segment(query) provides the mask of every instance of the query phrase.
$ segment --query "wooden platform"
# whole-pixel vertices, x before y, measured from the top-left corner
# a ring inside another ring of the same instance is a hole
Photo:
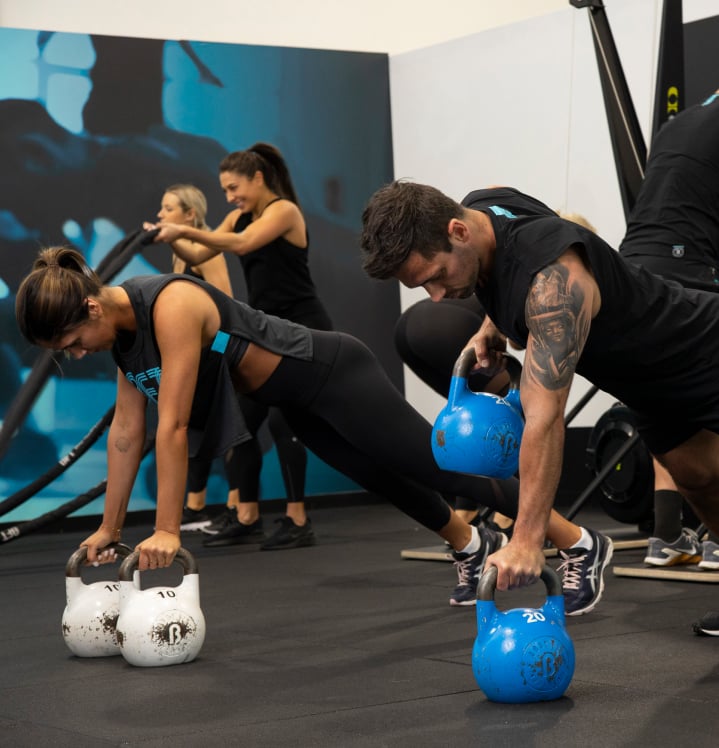
[[[641,563],[613,567],[613,573],[617,576],[688,582],[719,583],[719,571],[711,571],[699,569],[697,565],[681,565],[670,567],[651,567]]]

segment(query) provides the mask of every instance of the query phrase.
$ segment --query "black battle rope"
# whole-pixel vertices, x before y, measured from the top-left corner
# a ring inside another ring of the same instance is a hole
[[[67,516],[76,510],[88,504],[106,491],[107,479],[105,478],[89,490],[60,506],[34,519],[0,530],[0,543],[6,543],[28,534],[52,522]],[[154,448],[154,438],[148,440],[143,448],[142,459]]]
[[[7,409],[0,431],[0,461],[2,460],[14,436],[26,418],[56,363],[56,356],[52,351],[43,350],[35,361],[28,377]],[[115,245],[99,264],[96,271],[103,284],[107,283],[125,267],[129,262],[143,247],[152,243],[159,229],[155,229],[150,231],[140,230],[133,232]]]
[[[99,438],[110,423],[114,414],[115,406],[113,405],[104,415],[72,449],[45,473],[1,502],[0,503],[0,516],[4,515],[40,491],[64,472],[82,456]]]

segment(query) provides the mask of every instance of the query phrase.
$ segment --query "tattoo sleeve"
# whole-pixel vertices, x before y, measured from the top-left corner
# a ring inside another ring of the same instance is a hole
[[[569,270],[562,264],[556,263],[541,270],[534,278],[526,300],[525,311],[530,337],[530,344],[525,361],[525,373],[546,389],[557,390],[567,386],[571,381],[578,360],[589,332],[591,316],[585,306],[585,294],[580,284],[572,281]]]

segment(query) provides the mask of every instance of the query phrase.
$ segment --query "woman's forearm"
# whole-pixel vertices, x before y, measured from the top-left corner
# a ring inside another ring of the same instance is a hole
[[[144,429],[133,431],[123,428],[113,421],[108,434],[107,454],[108,466],[107,486],[102,525],[112,533],[114,541],[118,539],[125,520],[128,505],[133,486],[138,472],[144,446],[145,434]]]
[[[165,428],[162,424],[158,426],[156,439],[157,491],[156,530],[179,535],[187,476],[188,452],[187,431],[182,428]]]

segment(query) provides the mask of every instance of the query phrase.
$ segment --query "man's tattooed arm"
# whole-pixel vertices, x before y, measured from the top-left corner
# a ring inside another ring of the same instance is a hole
[[[542,269],[534,278],[528,294],[525,306],[526,320],[530,334],[527,355],[525,359],[525,375],[541,386],[549,390],[558,390],[568,386],[572,379],[576,365],[589,332],[591,320],[591,312],[583,289],[579,283],[573,280],[570,270],[563,264],[557,262]]]

